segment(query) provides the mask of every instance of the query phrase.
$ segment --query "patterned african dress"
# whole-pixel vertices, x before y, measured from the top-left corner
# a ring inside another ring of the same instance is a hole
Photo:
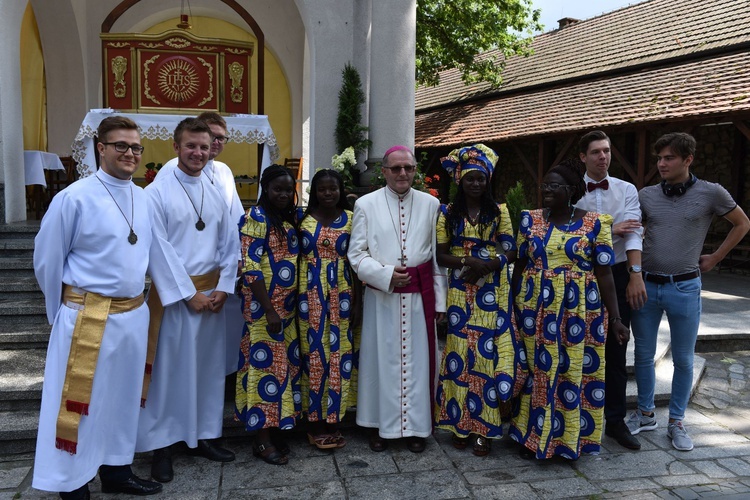
[[[447,302],[448,332],[439,378],[434,416],[436,427],[450,431],[462,438],[474,433],[491,438],[502,437],[501,402],[509,401],[514,392],[514,386],[519,374],[522,385],[524,369],[521,362],[520,341],[516,334],[512,313],[512,298],[510,294],[510,275],[506,261],[501,269],[487,276],[484,285],[478,286],[464,281],[458,268],[450,272]],[[488,260],[499,254],[517,249],[506,204],[501,204],[499,217],[488,227],[474,226],[465,219],[460,223],[455,237],[446,228],[447,207],[442,205],[437,224],[437,244],[450,243],[450,254],[456,257],[470,256]]]
[[[242,295],[242,308],[246,323],[240,345],[240,363],[237,375],[235,417],[245,424],[247,431],[269,428],[292,429],[301,408],[299,381],[299,342],[295,316],[297,300],[296,283],[296,269],[299,247],[295,229],[289,223],[284,222],[285,235],[281,236],[267,222],[265,211],[260,207],[252,207],[240,221],[240,232],[243,258]],[[278,333],[268,333],[265,313],[259,302],[253,297],[250,284],[259,279],[263,279],[272,304],[282,321],[282,331]]]
[[[597,454],[600,448],[605,397],[604,374],[604,354],[607,326],[607,319],[594,270],[595,265],[612,265],[615,259],[612,243],[610,216],[589,212],[579,221],[559,227],[546,223],[542,210],[522,211],[518,237],[519,255],[528,257],[516,303],[516,322],[526,347],[530,374],[514,413],[510,434],[513,439],[524,445],[540,459],[557,455],[576,460],[582,453]]]
[[[302,368],[301,384],[303,410],[310,422],[323,421],[336,424],[343,418],[347,408],[356,405],[357,386],[354,378],[358,345],[354,330],[349,323],[353,300],[352,280],[353,274],[346,255],[348,248],[351,229],[352,212],[346,210],[329,226],[324,226],[309,214],[300,223],[301,254],[300,259],[298,311]]]

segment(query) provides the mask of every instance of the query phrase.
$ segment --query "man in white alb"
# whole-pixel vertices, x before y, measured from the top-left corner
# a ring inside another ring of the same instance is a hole
[[[154,247],[161,252],[152,252],[151,275],[154,283],[148,301],[151,311],[150,330],[158,332],[158,342],[145,404],[139,423],[136,451],[155,450],[151,476],[161,483],[173,478],[170,445],[182,441],[187,442],[189,453],[220,462],[234,461],[234,453],[213,444],[210,440],[221,436],[222,430],[226,356],[224,315],[220,314],[228,293],[233,293],[239,247],[236,229],[231,227],[225,202],[201,172],[207,162],[211,141],[210,129],[206,123],[194,118],[185,118],[174,131],[174,147],[179,159],[178,168],[168,172],[145,189],[153,213]]]
[[[147,354],[149,312],[142,296],[152,239],[150,214],[145,193],[130,180],[138,167],[143,150],[137,125],[131,119],[112,115],[102,121],[97,132],[101,168],[95,174],[77,181],[54,197],[44,218],[35,241],[34,266],[36,277],[45,296],[48,320],[53,325],[47,353],[32,486],[38,489],[59,492],[62,499],[86,499],[90,497],[88,483],[99,471],[103,492],[149,495],[163,490],[160,484],[143,480],[133,475],[130,465],[133,460]]]
[[[230,224],[235,230],[244,212],[237,190],[233,172],[227,164],[216,160],[223,151],[228,139],[226,122],[222,116],[214,112],[204,112],[196,117],[206,122],[211,130],[212,138],[208,162],[202,171],[202,175],[218,190],[228,207]],[[223,310],[226,317],[227,332],[226,341],[226,353],[227,375],[237,372],[239,357],[239,345],[245,323],[241,308],[239,295],[233,294],[228,296]],[[172,158],[157,172],[157,179],[177,168],[178,158]],[[236,229],[237,239],[240,232]],[[238,262],[242,259],[238,253]]]
[[[348,257],[353,269],[367,286],[365,293],[359,367],[357,425],[374,429],[369,440],[372,451],[383,451],[388,447],[387,439],[408,438],[407,445],[410,451],[417,453],[425,450],[425,438],[432,433],[432,406],[435,394],[437,356],[434,324],[437,316],[444,316],[447,288],[446,278],[435,262],[436,240],[436,225],[439,202],[435,197],[411,188],[416,171],[416,160],[411,150],[403,146],[394,146],[384,154],[382,170],[387,186],[362,197],[355,203]]]

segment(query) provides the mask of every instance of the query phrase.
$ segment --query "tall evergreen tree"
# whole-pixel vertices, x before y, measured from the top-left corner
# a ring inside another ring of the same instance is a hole
[[[342,72],[342,84],[339,94],[339,107],[335,135],[337,151],[340,153],[349,146],[353,147],[356,154],[366,152],[372,142],[365,135],[369,128],[362,125],[362,116],[361,107],[365,102],[365,94],[362,88],[359,72],[348,62]]]

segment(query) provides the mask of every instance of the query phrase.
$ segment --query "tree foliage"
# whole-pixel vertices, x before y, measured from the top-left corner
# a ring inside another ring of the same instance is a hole
[[[355,155],[368,150],[371,142],[366,135],[368,127],[361,125],[362,121],[361,107],[365,102],[365,94],[362,88],[359,72],[348,62],[342,72],[342,85],[339,92],[339,104],[335,135],[337,151],[341,153],[348,147],[353,147]]]
[[[462,80],[467,83],[485,81],[496,87],[502,82],[501,72],[506,58],[515,55],[529,55],[532,32],[541,29],[539,22],[540,10],[532,10],[531,0],[417,0],[416,67],[416,79],[418,84],[432,86],[439,84],[439,71],[455,68],[461,70]]]

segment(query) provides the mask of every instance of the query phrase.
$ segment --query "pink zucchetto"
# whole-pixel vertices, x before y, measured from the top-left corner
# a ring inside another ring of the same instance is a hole
[[[392,153],[396,151],[406,151],[413,155],[413,153],[410,148],[407,147],[402,145],[395,145],[388,149],[385,153],[383,157],[384,159],[386,158]]]

